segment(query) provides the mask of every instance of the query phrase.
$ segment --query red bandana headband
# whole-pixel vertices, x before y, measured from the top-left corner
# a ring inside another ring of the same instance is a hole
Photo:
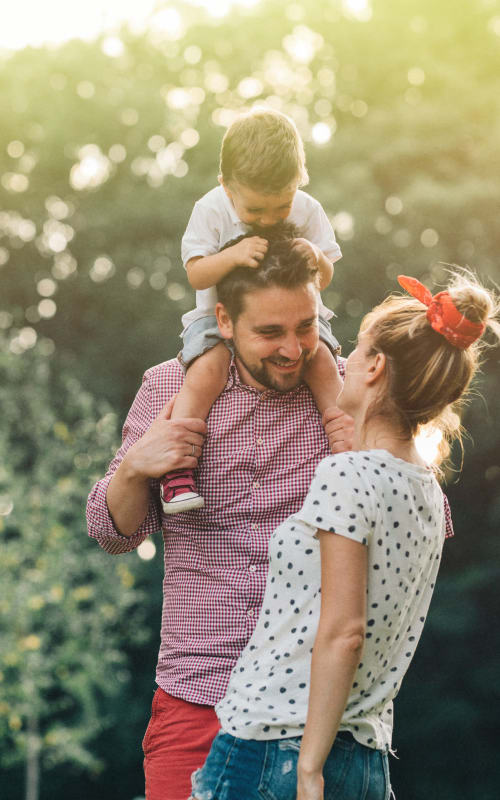
[[[459,312],[455,306],[451,297],[447,291],[442,291],[433,297],[429,289],[416,279],[412,277],[400,275],[398,279],[399,284],[418,300],[428,307],[426,316],[432,328],[443,336],[454,346],[460,349],[466,349],[484,333],[486,325],[481,323],[472,322]]]

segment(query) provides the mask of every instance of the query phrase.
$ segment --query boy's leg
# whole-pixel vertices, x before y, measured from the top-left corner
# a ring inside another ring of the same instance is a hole
[[[202,766],[220,726],[213,707],[191,703],[168,695],[158,687],[153,700],[151,718],[143,741],[146,800],[186,800],[191,794],[191,776],[194,771]]]
[[[339,374],[336,362],[331,350],[325,342],[320,340],[317,352],[309,363],[304,377],[306,382],[309,387],[319,411],[323,415],[327,408],[335,406],[337,397],[342,387],[342,381]]]
[[[201,355],[189,365],[182,387],[177,395],[171,415],[172,419],[191,417],[206,419],[213,404],[223,390],[227,382],[231,353],[223,342],[219,343]]]
[[[221,394],[227,382],[231,354],[225,344],[221,341],[195,359],[188,367],[184,382],[175,400],[171,416],[172,419],[195,417],[205,419],[217,397]],[[203,507],[204,501],[197,491],[192,470],[179,470],[167,474],[161,481],[161,497],[163,509],[166,514],[172,514]]]

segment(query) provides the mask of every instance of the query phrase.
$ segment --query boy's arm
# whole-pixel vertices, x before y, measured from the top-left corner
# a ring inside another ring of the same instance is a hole
[[[186,263],[186,267],[189,283],[196,290],[206,289],[216,285],[221,279],[238,266],[257,268],[264,257],[268,247],[268,240],[255,236],[243,239],[238,243],[211,255],[203,256],[195,256]]]
[[[324,289],[328,286],[332,279],[334,271],[333,262],[323,252],[319,247],[312,242],[304,238],[297,238],[295,241],[295,247],[299,250],[318,268],[319,274],[319,286],[320,290]]]

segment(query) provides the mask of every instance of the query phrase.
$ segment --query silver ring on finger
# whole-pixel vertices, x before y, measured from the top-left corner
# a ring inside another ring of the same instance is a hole
[[[194,457],[195,455],[195,446],[196,445],[192,444],[192,451],[191,456]]]

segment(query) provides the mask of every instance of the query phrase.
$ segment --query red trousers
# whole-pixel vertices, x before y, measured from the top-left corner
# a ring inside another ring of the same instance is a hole
[[[153,698],[151,718],[143,740],[146,800],[187,800],[191,794],[191,774],[203,764],[220,726],[213,707],[195,704],[168,695],[159,687]]]

